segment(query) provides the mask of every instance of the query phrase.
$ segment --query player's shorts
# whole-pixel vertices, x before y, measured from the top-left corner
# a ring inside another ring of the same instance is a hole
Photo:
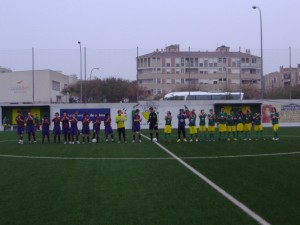
[[[82,129],[82,134],[87,135],[91,134],[90,133],[90,129],[89,126],[83,126]]]
[[[132,131],[135,133],[136,132],[140,132],[141,128],[140,130],[140,125],[134,124],[136,125],[133,125]]]
[[[33,125],[29,125],[31,126],[27,126],[27,133],[35,133],[35,126]]]
[[[206,126],[204,125],[200,125],[199,127],[199,131],[202,132],[206,132]]]
[[[100,127],[93,127],[93,133],[97,134],[98,135],[100,131]]]
[[[112,134],[113,130],[112,132],[112,127],[110,126],[105,126],[105,134],[107,135],[108,134]]]
[[[42,129],[42,136],[46,136],[50,135],[50,130],[48,129]]]
[[[164,132],[164,133],[169,134],[171,134],[172,130],[172,129],[171,125],[165,125]]]
[[[68,134],[70,133],[70,128],[62,128],[62,134],[66,135],[65,134],[67,135]]]
[[[250,132],[251,130],[251,128],[252,124],[250,123],[245,123],[244,126],[244,131],[246,132]]]
[[[54,127],[53,130],[53,134],[56,135],[60,135],[61,134],[61,130],[60,126],[56,126],[58,127]]]
[[[261,124],[259,125],[254,125],[254,131],[262,131],[263,129],[262,125]]]
[[[237,126],[237,131],[242,132],[244,131],[244,124],[242,123],[238,123]]]
[[[17,134],[19,135],[23,135],[24,133],[24,127],[18,127],[17,130]]]
[[[227,132],[236,132],[236,126],[232,125],[227,125]]]
[[[149,124],[149,130],[158,130],[158,125],[156,124]]]
[[[273,124],[272,126],[274,132],[275,130],[275,132],[279,130],[279,125],[278,124]]]
[[[208,127],[208,131],[211,132],[215,132],[215,126],[213,125],[209,125]]]
[[[219,124],[219,132],[226,132],[227,131],[226,126],[226,124]]]
[[[197,133],[197,129],[196,126],[190,126],[189,129],[189,133],[192,134],[196,134]]]
[[[73,135],[78,135],[78,127],[71,127],[70,130],[70,134]]]

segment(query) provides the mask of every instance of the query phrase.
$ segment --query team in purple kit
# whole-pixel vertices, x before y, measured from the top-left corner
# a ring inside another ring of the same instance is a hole
[[[42,144],[44,144],[45,138],[46,136],[49,144],[50,144],[50,120],[47,115],[43,115],[45,116],[42,119]]]
[[[18,142],[19,144],[23,144],[24,132],[24,118],[21,113],[21,111],[19,111],[18,110],[16,119],[17,127],[17,133],[19,137],[19,141]]]
[[[140,143],[141,141],[141,129],[140,124],[142,120],[139,114],[140,112],[140,110],[138,109],[136,109],[135,114],[133,116],[133,130],[132,128],[133,134],[133,138],[132,142],[134,143],[136,139],[136,135],[138,135],[139,141]]]

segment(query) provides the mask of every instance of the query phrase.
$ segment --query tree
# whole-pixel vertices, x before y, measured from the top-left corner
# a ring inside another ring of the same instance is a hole
[[[101,102],[117,102],[124,101],[135,102],[137,99],[137,88],[136,81],[131,81],[121,78],[111,77],[104,79],[98,79],[90,80],[83,82],[83,100],[88,100],[86,101],[92,103]],[[79,98],[80,94],[80,81],[69,86],[62,91],[65,95],[68,91],[71,97]],[[143,94],[144,89],[141,89],[139,94]],[[86,93],[86,99],[85,96],[85,91]],[[84,90],[86,86],[86,91]]]

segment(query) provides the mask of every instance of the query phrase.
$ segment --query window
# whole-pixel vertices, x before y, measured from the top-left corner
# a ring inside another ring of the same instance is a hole
[[[160,84],[161,83],[161,79],[159,77],[157,80],[157,84]]]
[[[181,69],[180,71],[180,69],[176,69],[175,73],[178,74],[180,74]]]
[[[256,64],[256,58],[252,58],[252,64]]]
[[[60,82],[56,81],[52,81],[52,90],[59,91],[60,91]]]
[[[217,84],[217,81],[213,81],[213,84]]]
[[[166,58],[166,67],[171,67],[171,58]]]
[[[166,69],[166,74],[170,74],[171,73],[171,69],[167,68],[169,69]]]
[[[204,67],[208,67],[208,60],[204,60]]]

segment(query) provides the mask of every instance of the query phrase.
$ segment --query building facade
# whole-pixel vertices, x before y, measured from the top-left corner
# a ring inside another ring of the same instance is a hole
[[[259,89],[261,88],[261,77],[260,73],[261,63],[261,58],[257,56],[251,55],[250,50],[247,50],[246,53],[240,52],[231,52],[229,47],[223,45],[217,48],[216,51],[209,52],[193,51],[180,51],[180,45],[171,45],[160,51],[158,50],[151,53],[140,56],[137,59],[138,81],[140,87],[146,88],[151,95],[162,95],[174,91],[180,91],[192,89],[202,91],[240,91],[245,86],[254,86]]]
[[[34,71],[21,71],[0,73],[0,102],[3,103],[17,104],[18,103],[65,103],[69,102],[69,95],[64,95],[60,92],[71,83],[77,82],[77,79],[52,70],[36,70]]]
[[[264,76],[265,86],[266,91],[271,91],[277,88],[281,88],[286,87],[299,85],[300,83],[300,65],[299,63],[297,67],[290,68],[288,67],[286,68],[282,66],[280,67],[279,72],[273,72],[268,74]]]

